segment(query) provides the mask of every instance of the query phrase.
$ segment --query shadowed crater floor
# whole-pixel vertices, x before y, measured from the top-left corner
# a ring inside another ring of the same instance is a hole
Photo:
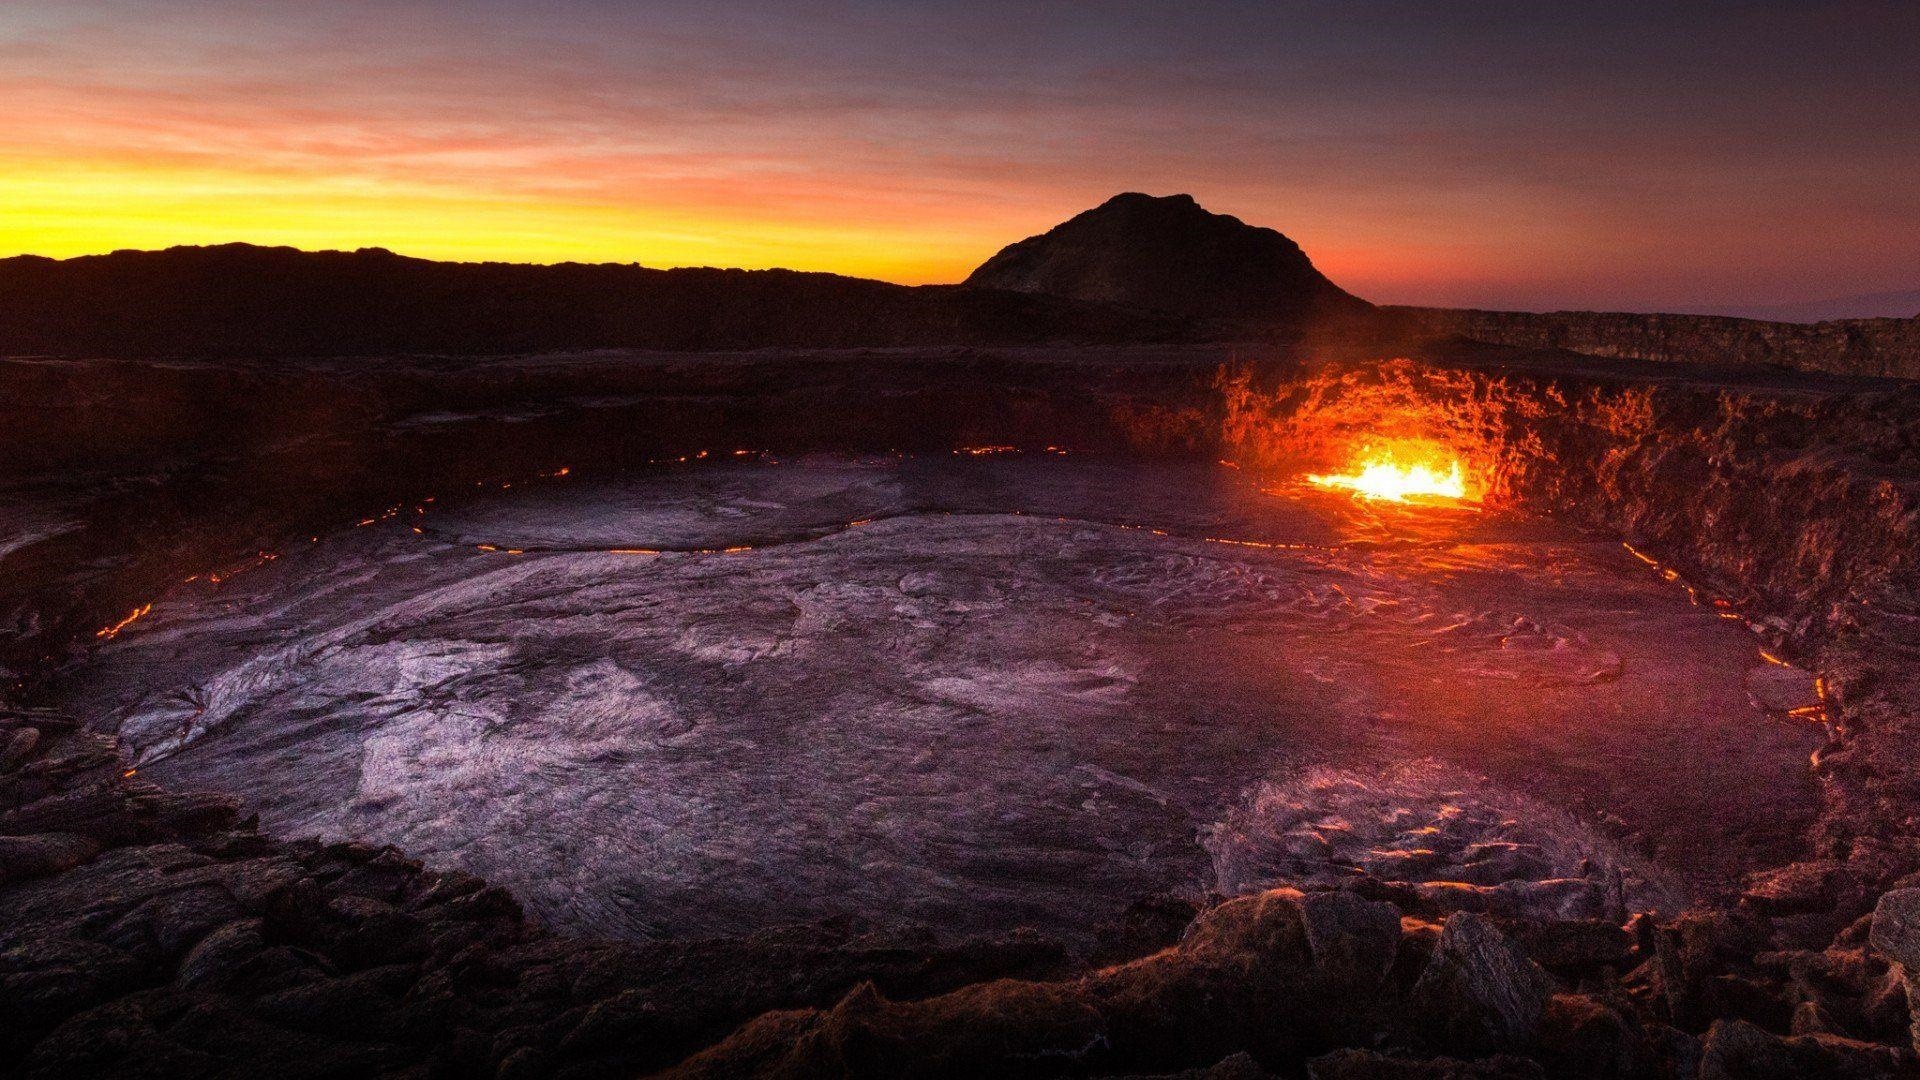
[[[1303,489],[1266,490],[1222,465],[1125,463],[1074,455],[957,454],[869,459],[725,456],[607,477],[572,475],[442,497],[322,537],[229,582],[186,582],[66,679],[65,702],[126,739],[145,778],[242,795],[274,832],[378,840],[508,886],[546,919],[577,930],[635,936],[718,934],[843,914],[889,929],[924,923],[954,934],[1030,925],[1076,940],[1141,896],[1219,892],[1360,873],[1481,897],[1475,903],[1595,915],[1721,891],[1746,870],[1786,860],[1817,806],[1806,761],[1819,729],[1784,714],[1810,692],[1803,675],[1765,663],[1745,628],[1695,603],[1608,538],[1469,509],[1383,508]]]

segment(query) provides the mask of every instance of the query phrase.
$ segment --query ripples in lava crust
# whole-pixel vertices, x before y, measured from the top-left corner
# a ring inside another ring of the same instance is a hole
[[[1381,508],[1309,490],[1263,491],[1233,469],[1050,456],[700,461],[614,478],[521,485],[345,528],[222,586],[185,585],[68,678],[67,699],[126,738],[145,777],[243,795],[274,831],[382,841],[509,886],[543,917],[578,930],[635,936],[707,934],[847,914],[891,930],[924,923],[958,933],[1031,925],[1077,940],[1139,897],[1242,891],[1272,881],[1366,873],[1574,915],[1673,903],[1790,856],[1816,800],[1804,763],[1817,729],[1791,716],[1755,697],[1755,642],[1610,542],[1537,522],[1448,508]],[[1633,852],[1589,825],[1607,815]]]

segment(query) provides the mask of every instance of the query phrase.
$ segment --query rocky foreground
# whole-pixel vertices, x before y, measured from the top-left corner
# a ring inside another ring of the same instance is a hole
[[[0,876],[9,920],[0,961],[0,1054],[25,1076],[686,1076],[933,1076],[1173,1073],[1215,1060],[1207,1076],[1421,1077],[1897,1076],[1916,1064],[1906,1040],[1908,965],[1920,970],[1920,888],[1889,892],[1823,949],[1770,948],[1781,919],[1828,904],[1861,905],[1834,875],[1791,875],[1765,883],[1733,910],[1690,914],[1672,922],[1519,921],[1458,909],[1363,877],[1338,890],[1277,889],[1227,901],[1182,926],[1186,913],[1148,910],[1108,933],[1109,966],[1074,972],[1061,948],[1025,933],[948,948],[872,944],[831,925],[719,941],[613,945],[554,937],[524,919],[512,896],[463,873],[431,871],[393,849],[264,838],[230,798],[167,794],[129,775],[112,742],[53,714],[8,710],[0,798]]]
[[[1479,353],[1316,367],[1273,361],[1220,377],[1221,354],[1118,359],[970,355],[913,362],[876,356],[692,370],[675,360],[440,371],[248,373],[251,387],[334,387],[324,429],[277,431],[231,470],[209,463],[232,448],[211,440],[157,478],[83,482],[151,511],[182,483],[201,493],[194,541],[125,554],[150,515],[73,511],[95,525],[26,543],[6,557],[47,573],[8,581],[9,659],[24,699],[67,639],[110,624],[188,558],[219,562],[356,498],[401,497],[406,484],[484,466],[445,453],[448,447],[612,453],[646,437],[693,448],[725,419],[777,438],[885,428],[944,445],[1054,437],[1281,468],[1389,419],[1453,440],[1493,474],[1496,497],[1616,531],[1827,681],[1824,813],[1804,859],[1755,876],[1731,902],[1669,918],[1518,919],[1464,893],[1449,899],[1357,875],[1337,889],[1274,889],[1193,908],[1146,906],[1100,932],[1101,948],[1085,958],[1027,932],[951,946],[870,937],[834,923],[719,940],[616,944],[556,936],[527,920],[508,893],[386,850],[261,836],[234,799],[163,791],[141,781],[111,741],[64,716],[8,705],[0,747],[0,1071],[30,1076],[1123,1075],[1493,1077],[1891,1076],[1915,1073],[1911,972],[1920,971],[1920,907],[1912,638],[1920,453],[1909,387],[1612,363],[1559,354]],[[207,434],[186,421],[117,446],[36,439],[37,447],[138,458]],[[113,368],[113,379],[218,386],[235,373]],[[465,417],[425,413],[450,384],[486,401]],[[316,447],[360,447],[363,455],[312,473]],[[63,402],[98,373],[60,368]],[[41,411],[42,434],[58,431],[64,413]]]

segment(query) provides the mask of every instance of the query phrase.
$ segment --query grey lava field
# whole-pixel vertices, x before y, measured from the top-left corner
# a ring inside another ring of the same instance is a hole
[[[1792,851],[1818,803],[1804,764],[1818,729],[1787,712],[1817,704],[1811,676],[1767,664],[1754,635],[1698,606],[1611,540],[1469,511],[1370,506],[1342,495],[1262,488],[1220,464],[1150,465],[986,451],[876,459],[726,455],[600,481],[570,474],[446,498],[322,537],[229,584],[186,583],[98,653],[59,701],[115,731],[144,776],[172,788],[258,792],[248,803],[272,833],[380,843],[505,884],[542,918],[573,931],[639,938],[734,933],[846,914],[887,929],[921,922],[953,935],[1032,927],[1075,940],[1140,897],[1234,895],[1282,882],[1337,882],[1343,874],[1497,887],[1513,909],[1622,919],[1628,904],[1672,910]],[[1625,822],[1660,859],[1642,860],[1574,822],[1606,813]]]

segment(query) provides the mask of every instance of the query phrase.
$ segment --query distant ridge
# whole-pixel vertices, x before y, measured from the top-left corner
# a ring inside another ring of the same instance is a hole
[[[107,254],[58,260],[28,255],[0,260],[0,355],[159,357],[342,356],[409,353],[484,354],[595,348],[682,350],[1181,341],[1190,332],[1181,319],[1064,299],[958,286],[906,286],[827,274],[781,270],[655,269],[623,264],[444,263],[401,256],[383,249],[307,252],[289,248],[233,244]]]
[[[1155,311],[1189,318],[1272,327],[1301,326],[1329,320],[1368,316],[1373,306],[1344,291],[1318,271],[1296,243],[1273,229],[1247,225],[1235,217],[1208,212],[1188,194],[1161,197],[1126,192],[1043,233],[1008,245],[973,272],[966,284]]]
[[[1223,341],[1404,349],[1443,335],[1616,357],[1713,363],[1767,363],[1848,373],[1920,377],[1920,319],[1866,319],[1800,324],[1693,315],[1586,312],[1533,313],[1375,307],[1335,286],[1285,235],[1204,210],[1190,197],[1126,193],[997,253],[959,285],[911,287],[829,274],[782,270],[652,269],[631,264],[448,263],[405,257],[379,248],[314,252],[240,244],[115,253],[59,260],[27,255],[0,260],[0,356],[215,358],[511,354],[599,348],[673,351],[1142,344]]]
[[[1770,321],[1806,323],[1877,318],[1920,318],[1920,289],[1844,296],[1804,302],[1766,305],[1732,305],[1692,308],[1702,314],[1730,316]]]
[[[1496,344],[1568,350],[1597,356],[1704,364],[1763,364],[1857,375],[1920,378],[1920,319],[1875,318],[1799,323],[1692,314],[1562,311],[1545,313],[1385,306],[1382,316],[1400,325],[1404,338],[1458,336]]]

